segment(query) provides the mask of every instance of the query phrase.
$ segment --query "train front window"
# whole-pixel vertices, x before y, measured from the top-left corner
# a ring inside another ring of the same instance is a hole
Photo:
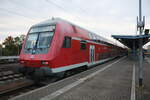
[[[40,33],[39,36],[38,43],[37,44],[37,48],[46,48],[50,46],[50,43],[52,39],[53,35],[54,32],[42,32],[44,33]]]
[[[51,43],[53,35],[54,35],[55,28],[54,24],[53,26],[40,26],[31,28],[27,37],[26,43],[25,46],[25,53],[38,54],[43,53],[47,53]]]
[[[39,35],[35,33],[33,34],[29,34],[27,39],[26,46],[25,48],[29,49],[33,49],[31,48],[35,47],[38,36]]]

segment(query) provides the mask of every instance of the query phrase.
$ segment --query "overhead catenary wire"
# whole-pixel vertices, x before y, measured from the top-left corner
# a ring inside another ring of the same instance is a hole
[[[76,6],[78,7],[72,7],[75,8],[79,8],[81,13],[86,13],[84,14],[90,15],[86,12],[88,11],[84,9],[79,6],[80,5],[75,4]],[[72,2],[73,5],[74,3],[71,1],[73,0],[70,0],[68,1]],[[64,1],[65,0],[63,0],[63,1]]]
[[[53,0],[44,0],[51,5],[52,5],[58,8],[66,13],[68,12],[71,13],[74,12],[69,9],[65,9],[62,5],[56,4],[58,3],[51,1]],[[74,15],[76,18],[79,18],[75,20],[81,19],[79,21],[80,23],[82,19],[83,22],[83,19],[81,17]],[[86,22],[85,22],[86,24],[88,23]],[[84,18],[85,18],[85,17],[84,16]],[[91,27],[91,24],[90,25]]]
[[[26,16],[20,13],[10,10],[4,8],[0,8],[1,11],[4,11],[10,13],[14,15],[21,16],[27,19],[31,19],[29,20],[34,21],[34,19],[28,16]]]
[[[67,12],[71,13],[74,12],[69,9],[67,9],[61,5],[60,5],[55,2],[51,0],[45,0],[47,3],[52,5],[60,9],[61,10],[62,10],[66,13]],[[8,9],[2,8],[0,8],[1,9],[6,12],[8,12],[18,16],[21,16],[31,20],[35,20],[35,18],[32,18],[23,14],[19,13],[15,11],[12,11]],[[82,21],[82,18],[74,14],[74,15],[76,18],[76,20],[81,19]],[[9,0],[10,3],[14,4],[18,3],[10,0]],[[18,5],[22,8],[27,9],[24,5],[22,6]],[[31,9],[32,11],[34,10],[32,9]],[[79,8],[78,6],[77,8]],[[82,9],[81,7],[80,9]],[[82,11],[82,13],[83,13],[83,12]]]
[[[37,15],[38,14],[39,15],[38,10],[36,9],[31,9],[20,3],[15,1],[16,0],[11,1],[13,0],[9,0],[9,2],[16,5],[24,9],[28,10],[29,13],[29,11]],[[41,15],[43,15],[42,13]],[[17,4],[18,4],[19,5],[17,5]],[[40,16],[38,16],[38,17],[39,17]]]
[[[67,9],[67,11],[63,6],[59,5],[51,0],[45,0],[46,2],[60,9],[61,11],[62,9],[65,13],[68,12],[70,13],[70,10]],[[83,20],[81,17],[78,16],[74,16],[80,19],[80,23],[82,19]],[[86,22],[85,22],[86,24],[88,23]],[[100,33],[99,35],[101,36]],[[71,12],[72,14],[72,11]],[[91,24],[90,25],[91,27]]]
[[[66,9],[63,7],[50,0],[44,0],[51,5],[52,5],[58,8],[66,13],[68,12],[70,13],[73,11],[70,12],[70,10]],[[78,16],[74,15],[76,17],[80,19],[82,19]]]

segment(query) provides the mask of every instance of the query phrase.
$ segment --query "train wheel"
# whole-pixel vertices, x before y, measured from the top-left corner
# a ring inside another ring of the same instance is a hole
[[[56,77],[60,78],[64,78],[65,74],[65,72],[60,72],[56,74]]]
[[[46,79],[45,72],[44,74],[44,70],[39,69],[41,70],[38,69],[37,68],[32,76],[33,81],[34,79],[35,84],[39,84]]]
[[[71,75],[72,74],[70,70],[68,71],[66,71],[64,75],[64,79],[65,78]]]
[[[23,73],[21,74],[26,75],[27,70],[26,67],[20,67],[19,69],[18,67],[18,72]]]

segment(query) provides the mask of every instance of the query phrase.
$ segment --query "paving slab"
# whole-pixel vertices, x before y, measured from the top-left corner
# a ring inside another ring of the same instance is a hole
[[[145,57],[145,58],[143,62],[143,88],[142,89],[138,88],[136,89],[137,91],[136,92],[137,96],[137,100],[150,100],[150,57]],[[136,83],[138,86],[138,81],[137,81]],[[137,66],[138,68],[138,64],[137,62]],[[137,80],[138,80],[138,77],[137,75]]]
[[[100,72],[94,75],[96,76],[91,77],[83,82],[80,83],[80,81],[76,82],[76,84],[73,84],[69,86],[71,87],[62,88],[60,92],[58,89],[58,91],[51,94],[41,99],[42,100],[52,100],[50,99],[57,100],[130,100],[131,96],[132,80],[133,65],[134,65],[133,61],[127,58],[123,59],[118,62],[109,66],[106,70],[100,71],[98,71]],[[55,97],[52,97],[53,96]]]
[[[120,61],[121,60],[123,59],[121,58],[122,59],[118,58],[113,60],[112,60],[106,63],[101,64],[94,67],[90,69],[85,71],[78,74],[76,74],[67,78],[61,80],[53,83],[50,83],[50,84],[40,88],[34,90],[26,93],[24,93],[18,96],[11,98],[11,100],[39,100],[44,97],[50,94],[52,94],[61,89],[64,87],[68,86],[73,83],[79,80],[84,81],[85,77],[89,75],[90,73],[92,77],[95,73],[97,71],[102,70],[100,71],[107,70],[110,66],[111,68],[111,65],[116,63]]]

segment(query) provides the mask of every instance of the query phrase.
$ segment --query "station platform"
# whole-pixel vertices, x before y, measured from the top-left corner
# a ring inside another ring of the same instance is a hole
[[[16,97],[12,98],[12,100],[150,100],[150,78],[149,80],[150,72],[150,58],[146,57],[143,64],[144,66],[144,87],[141,92],[139,88],[137,87],[138,83],[138,63],[131,59],[127,57],[121,57],[123,58],[118,58],[114,60],[108,62],[104,64],[99,65],[90,69],[79,74],[74,75],[65,79],[59,81],[55,83],[49,84],[49,85],[29,92]]]
[[[69,86],[63,88],[41,99],[42,100],[81,100],[130,100],[131,96],[132,81],[133,65],[133,61],[130,60],[126,57],[122,58],[122,59],[104,67],[105,69],[101,69],[95,72],[96,74],[90,76],[86,76],[83,80],[85,81],[81,82],[79,81],[83,79],[76,81],[76,83],[72,84]]]
[[[138,88],[136,88],[136,90],[137,100],[150,100],[150,57],[145,57],[143,64],[144,68],[143,66],[143,86],[142,90]],[[138,70],[137,71],[138,73]]]

